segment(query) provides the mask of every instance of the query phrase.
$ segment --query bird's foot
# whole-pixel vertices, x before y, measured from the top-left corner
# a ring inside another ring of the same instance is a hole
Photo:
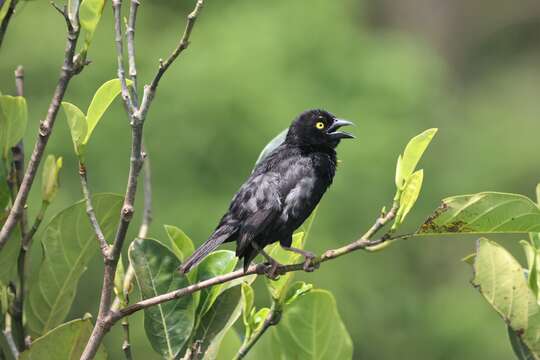
[[[317,269],[319,268],[319,264],[316,260],[316,258],[317,258],[315,254],[307,251],[303,251],[305,252],[303,254],[304,258],[303,270],[307,272],[312,272]]]
[[[265,263],[266,267],[265,275],[272,280],[277,280],[279,277],[279,268],[283,265],[278,262],[274,260]]]

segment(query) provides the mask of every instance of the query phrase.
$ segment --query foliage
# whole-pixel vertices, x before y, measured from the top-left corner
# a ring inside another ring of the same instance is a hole
[[[437,65],[419,49],[407,48],[407,42],[393,37],[371,38],[340,22],[341,32],[354,34],[362,45],[362,60],[356,64],[357,52],[321,27],[308,26],[306,32],[331,48],[325,54],[305,41],[305,33],[284,32],[265,37],[253,36],[253,42],[246,44],[257,55],[260,43],[275,50],[272,57],[261,57],[260,62],[253,62],[251,56],[218,64],[210,73],[197,56],[182,81],[192,84],[189,93],[172,82],[169,93],[184,100],[182,110],[162,91],[171,113],[198,120],[166,122],[167,133],[146,140],[162,147],[164,154],[175,153],[174,161],[183,166],[157,166],[158,178],[183,183],[178,189],[179,204],[160,204],[157,213],[158,225],[180,214],[170,209],[185,209],[182,224],[195,240],[221,209],[216,200],[222,191],[210,181],[213,167],[238,159],[244,161],[258,136],[274,130],[271,120],[319,96],[337,109],[353,112],[360,107],[367,118],[374,113],[391,120],[396,114],[412,123],[424,103],[438,103],[430,74]],[[335,284],[336,295],[305,282],[294,282],[294,273],[283,274],[276,280],[258,279],[270,294],[270,305],[260,287],[252,285],[256,277],[208,288],[196,293],[145,309],[145,331],[153,350],[165,358],[174,358],[188,351],[200,351],[206,359],[229,359],[259,331],[273,312],[280,316],[248,356],[284,358],[352,358],[353,345],[348,330],[371,332],[360,319],[366,307],[346,306],[341,295],[346,291],[356,294],[362,286],[340,290],[337,271],[326,280],[316,277],[316,283]],[[508,233],[529,234],[529,240],[521,242],[528,260],[525,269],[504,247],[484,238],[480,240],[473,258],[474,284],[505,322],[512,347],[519,359],[539,359],[536,322],[539,293],[540,215],[538,205],[523,195],[489,192],[446,198],[412,236]],[[74,306],[76,293],[86,295],[79,283],[98,247],[86,216],[86,204],[79,202],[58,212],[36,236],[43,249],[42,263],[33,261],[24,317],[34,337],[31,348],[23,352],[21,358],[78,358],[93,326],[89,317],[65,322],[73,314],[80,317],[84,304]],[[137,239],[130,244],[128,262],[119,264],[115,278],[115,292],[124,308],[135,299],[123,286],[130,268],[134,269],[141,300],[233,271],[237,263],[233,252],[224,249],[214,253],[184,279],[174,270],[195,248],[189,236],[177,226],[165,225],[167,240]],[[420,197],[425,171],[415,169],[437,130],[432,128],[413,138],[397,160],[394,204],[398,210],[388,236],[397,236],[406,219],[415,220],[413,209]],[[0,144],[3,160],[0,166],[0,224],[13,200],[9,184],[12,180],[10,150],[25,135],[28,112],[25,98],[2,95],[0,101]],[[94,130],[120,92],[118,79],[105,82],[96,92],[85,114],[72,103],[62,102],[77,157],[82,164],[89,155],[87,145]],[[0,305],[2,320],[16,299],[8,284],[18,282],[17,261],[23,238],[18,229],[0,253]],[[319,237],[342,242],[341,214],[353,213],[348,205],[336,211],[313,214],[294,235],[294,245],[304,249],[314,222]],[[246,22],[258,25],[264,34],[275,29],[276,20],[293,22],[295,14],[306,11],[302,5],[275,2],[262,14],[254,4],[240,8]],[[72,197],[58,191],[62,157],[47,155],[42,165],[42,200],[59,208]],[[96,31],[105,3],[101,0],[83,0],[80,15],[83,43],[79,61],[85,61],[90,44],[101,36]],[[112,238],[123,196],[100,193],[91,198],[106,239]],[[221,10],[208,24],[222,30],[217,48],[229,56],[232,40],[244,32],[245,24],[232,22],[232,14]],[[369,198],[376,196],[374,183],[379,167],[362,168],[345,156],[343,177],[359,176],[358,192]],[[113,130],[117,123],[107,121],[104,146],[96,146],[91,155],[108,166],[125,153],[114,151],[123,140]],[[396,313],[382,314],[382,310],[368,311],[382,321],[395,316],[398,329],[404,308],[410,306],[405,295],[396,305]],[[298,263],[302,258],[275,245],[267,249],[281,263]],[[244,77],[256,77],[265,87],[230,78],[232,63],[241,64]],[[329,3],[312,10],[320,23],[336,12],[337,6]],[[101,171],[100,186],[117,188],[116,172]],[[264,148],[257,162],[283,141],[286,131],[282,132]],[[260,129],[250,129],[248,121],[239,126],[236,120],[248,118],[259,115]],[[296,95],[284,102],[279,96],[283,91],[267,91],[291,87]],[[301,70],[291,59],[307,59],[315,66]],[[261,103],[245,103],[246,96],[265,99],[265,111],[261,113]],[[387,146],[402,136],[400,131],[389,129]],[[89,75],[89,87],[105,78],[104,73]],[[451,147],[453,159],[467,153],[457,145]],[[443,166],[427,162],[426,167],[448,166],[445,156],[435,157]],[[225,182],[244,173],[233,171],[222,174]],[[72,175],[62,176],[67,189],[74,189]],[[354,196],[357,189],[337,190],[340,196]],[[363,145],[364,149],[378,146],[370,135]],[[201,207],[197,209],[187,196],[199,197]],[[335,70],[339,66],[349,69],[346,79]],[[166,121],[170,112],[151,113]],[[212,87],[217,82],[228,85],[226,91]],[[0,8],[0,19],[4,16],[9,0]],[[210,148],[216,156],[197,155]],[[178,151],[173,147],[180,143],[190,151]],[[370,342],[355,334],[357,344]],[[357,283],[361,283],[363,268],[359,266]],[[481,114],[490,120],[493,109]],[[323,81],[334,94],[320,88]],[[338,313],[335,298],[339,299],[342,315]],[[464,179],[467,169],[462,169],[457,176]],[[355,313],[354,321],[348,319],[352,308]],[[212,106],[201,103],[213,97]],[[391,148],[380,156],[395,154]],[[376,290],[368,289],[375,302]],[[370,271],[370,276],[379,277],[378,271]],[[387,348],[378,340],[381,353]],[[69,1],[70,10],[79,1]],[[347,57],[335,57],[335,53],[344,53]],[[401,274],[395,274],[394,281],[399,282]],[[355,358],[365,349],[358,347]],[[214,123],[215,118],[231,120]],[[283,48],[293,49],[285,56]],[[67,156],[66,169],[72,169]],[[222,29],[224,21],[231,25]]]

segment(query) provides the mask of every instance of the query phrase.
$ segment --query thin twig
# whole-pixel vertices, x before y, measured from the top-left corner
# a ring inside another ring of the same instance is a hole
[[[161,78],[166,71],[169,67],[182,52],[187,49],[190,43],[190,37],[196,21],[198,16],[203,6],[204,0],[197,0],[196,6],[192,12],[188,15],[187,20],[186,26],[183,34],[177,46],[168,58],[164,62],[160,60],[158,71],[151,84],[149,88],[153,91],[155,91]]]
[[[125,317],[122,321],[122,325],[123,331],[124,340],[122,346],[122,350],[126,359],[128,360],[132,360],[133,358],[131,350],[130,340],[129,321],[129,317]]]
[[[136,55],[135,46],[135,30],[137,13],[138,7],[140,4],[139,0],[131,0],[130,5],[130,9],[126,32],[127,42],[128,57],[129,71],[129,77],[132,82],[131,90],[132,99],[135,107],[139,106],[137,89],[138,91],[137,80]]]
[[[15,11],[15,10],[18,0],[12,0],[2,21],[0,25],[0,48],[1,48],[10,21]]]
[[[112,4],[113,8],[114,19],[115,39],[116,50],[117,56],[117,74],[121,84],[121,93],[125,106],[127,112],[130,118],[131,123],[134,110],[134,106],[131,98],[126,79],[124,65],[124,61],[123,54],[124,54],[122,33],[121,18],[121,12],[122,0],[113,0]]]
[[[89,188],[87,178],[87,170],[85,165],[80,162],[79,165],[79,172],[80,180],[84,197],[86,204],[86,212],[89,218],[90,223],[98,241],[101,252],[104,258],[109,258],[110,254],[109,247],[97,218],[93,205],[92,201],[92,197]]]
[[[254,334],[251,337],[245,344],[241,346],[234,360],[239,360],[244,358],[253,347],[266,332],[270,327],[278,324],[281,318],[282,311],[281,307],[278,303],[274,301],[271,308],[260,329]]]
[[[63,64],[61,68],[61,73],[48,109],[46,117],[40,122],[37,140],[31,155],[30,160],[15,200],[7,218],[0,232],[0,251],[9,239],[10,235],[23,214],[23,210],[33,183],[55,122],[58,111],[70,81],[74,75],[78,74],[84,66],[84,64],[75,63],[74,60],[80,29],[78,17],[80,2],[77,2],[74,19],[70,20],[65,10],[63,11],[63,15],[67,22],[68,32]]]

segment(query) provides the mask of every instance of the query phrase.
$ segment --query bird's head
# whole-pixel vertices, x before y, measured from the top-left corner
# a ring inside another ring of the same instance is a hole
[[[346,139],[355,138],[352,134],[342,131],[338,131],[341,127],[354,124],[349,121],[337,118],[329,112],[318,109],[306,111],[299,115],[292,123],[288,131],[285,142],[290,144],[326,146],[334,148],[338,145],[341,139]]]

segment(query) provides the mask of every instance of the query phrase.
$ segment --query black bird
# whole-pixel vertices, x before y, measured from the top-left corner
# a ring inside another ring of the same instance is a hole
[[[263,250],[266,245],[279,241],[283,248],[303,255],[305,259],[305,269],[315,255],[300,249],[292,248],[292,234],[310,215],[333,180],[336,168],[336,148],[341,139],[354,138],[351,134],[337,130],[341,127],[353,123],[338,118],[326,111],[317,109],[303,112],[292,123],[283,142],[256,166],[252,173],[233,198],[228,210],[213,233],[179,268],[180,273],[186,273],[222,243],[236,241],[236,255],[244,260],[244,272],[260,251],[274,267],[280,265]]]

